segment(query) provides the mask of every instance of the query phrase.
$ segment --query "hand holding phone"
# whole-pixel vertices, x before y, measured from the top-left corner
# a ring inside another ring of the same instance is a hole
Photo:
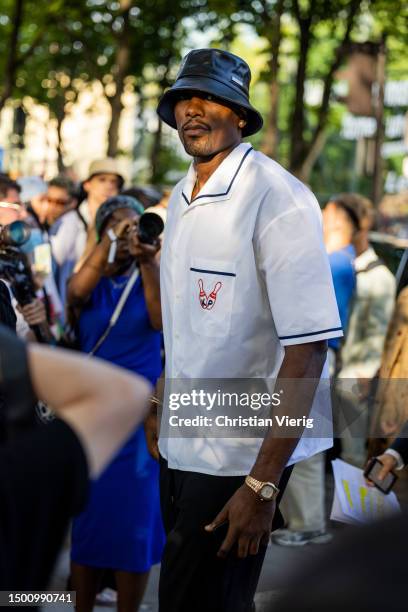
[[[392,455],[386,454],[381,455],[381,456],[373,458],[368,464],[364,472],[364,475],[368,482],[366,483],[370,486],[374,486],[373,485],[385,494],[388,494],[395,483],[397,476],[392,470],[396,465],[396,460]]]

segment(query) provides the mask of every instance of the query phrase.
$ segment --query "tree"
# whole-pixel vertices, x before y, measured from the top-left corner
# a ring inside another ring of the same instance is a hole
[[[321,0],[309,0],[306,10],[301,8],[299,0],[293,0],[292,5],[293,11],[299,30],[299,47],[296,77],[295,97],[290,125],[291,139],[290,170],[299,176],[302,180],[308,181],[311,170],[324,143],[324,131],[327,125],[329,114],[331,96],[336,72],[347,55],[351,34],[356,22],[356,18],[362,3],[361,0]],[[332,38],[335,42],[331,57],[322,71],[320,77],[323,82],[323,90],[321,102],[316,111],[316,123],[307,136],[305,121],[305,84],[308,77],[308,63],[313,42],[317,35],[316,29],[323,23],[327,24]],[[339,19],[339,15],[343,15],[343,19]]]
[[[265,39],[266,68],[261,78],[269,83],[269,108],[266,118],[261,147],[266,154],[279,158],[281,154],[277,148],[279,132],[282,133],[282,120],[279,127],[280,91],[283,85],[285,90],[290,89],[292,94],[289,98],[291,111],[283,128],[285,138],[289,135],[289,150],[288,163],[290,170],[306,181],[324,143],[335,74],[347,52],[347,46],[357,21],[358,12],[362,4],[362,0],[252,0],[248,2],[241,0],[232,0],[226,4],[219,0],[210,0],[210,6],[216,11],[221,11],[222,21],[229,20],[235,23],[245,23],[251,25],[259,36]],[[321,101],[317,108],[307,108],[305,101],[306,82],[312,77],[321,80],[323,91]],[[317,68],[310,70],[311,56],[319,52],[323,45],[324,50]],[[282,19],[291,26],[282,28]],[[288,46],[294,50],[288,58]],[[286,76],[282,77],[282,62]],[[288,97],[285,91],[286,102]]]
[[[38,4],[31,0],[9,0],[4,5],[2,17],[0,21],[0,70],[2,77],[0,84],[0,113],[9,98],[13,96],[16,84],[16,79],[19,69],[30,59],[37,49],[46,32],[48,26],[54,17],[61,3],[57,0],[52,2],[45,14],[43,10],[39,10]]]

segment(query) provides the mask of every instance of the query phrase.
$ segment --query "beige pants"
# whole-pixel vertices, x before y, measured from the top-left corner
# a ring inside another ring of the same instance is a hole
[[[280,509],[289,528],[294,531],[312,531],[325,529],[325,488],[324,453],[320,453],[296,464],[293,470],[281,502],[280,503]]]

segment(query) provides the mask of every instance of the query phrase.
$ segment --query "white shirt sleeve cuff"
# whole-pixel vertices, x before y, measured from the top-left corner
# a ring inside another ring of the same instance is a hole
[[[400,470],[402,470],[405,466],[401,456],[396,450],[390,448],[385,451],[385,454],[388,454],[395,458],[396,462],[397,460],[397,465],[395,469]]]
[[[325,329],[318,331],[294,334],[295,335],[280,335],[279,338],[281,345],[286,346],[305,343],[314,342],[322,340],[328,340],[334,338],[338,338],[343,336],[343,331],[341,326],[335,328]]]

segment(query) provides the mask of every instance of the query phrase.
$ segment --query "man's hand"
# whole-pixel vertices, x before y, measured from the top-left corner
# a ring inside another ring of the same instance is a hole
[[[274,501],[266,502],[260,500],[256,493],[244,484],[235,493],[216,517],[213,522],[205,527],[206,532],[212,532],[227,521],[229,523],[228,532],[217,554],[218,557],[225,558],[235,543],[238,543],[238,557],[245,558],[249,554],[254,555],[258,553],[259,545],[268,545],[276,505]]]
[[[29,326],[39,325],[43,324],[47,322],[46,311],[45,306],[42,301],[36,298],[30,303],[24,306],[17,305],[17,309],[23,316],[25,320]]]
[[[157,433],[158,432],[157,423],[157,415],[151,412],[145,420],[144,425],[147,446],[149,454],[157,461],[159,461],[158,436]]]
[[[384,465],[379,472],[377,477],[381,482],[397,465],[397,461],[392,455],[384,453],[376,458]],[[367,478],[365,479],[367,486],[374,487],[374,483]],[[367,463],[367,467],[371,460]]]

